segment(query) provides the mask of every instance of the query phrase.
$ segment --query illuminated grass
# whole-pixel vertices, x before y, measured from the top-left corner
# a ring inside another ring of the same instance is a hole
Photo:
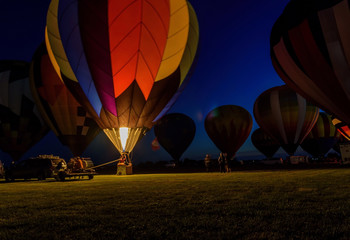
[[[228,174],[211,173],[116,176],[111,175],[97,176],[92,180],[57,182],[53,180],[6,183],[0,180],[0,239],[157,239],[350,239],[350,169],[318,170],[236,172]]]

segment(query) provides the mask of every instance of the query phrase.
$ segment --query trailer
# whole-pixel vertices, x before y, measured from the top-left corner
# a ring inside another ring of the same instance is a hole
[[[64,170],[58,171],[55,173],[54,174],[54,178],[58,181],[64,181],[68,178],[69,179],[82,179],[86,176],[89,180],[93,179],[96,174],[97,174],[94,169],[84,169],[78,172],[69,172],[68,170]]]
[[[93,179],[94,175],[98,174],[97,173],[94,169],[94,165],[91,159],[92,158],[88,158],[76,157],[75,158],[71,158],[66,167],[57,167],[53,173],[53,177],[58,181],[65,181],[67,178],[72,179],[82,179],[87,176],[89,180]],[[81,163],[81,165],[77,164],[77,158]]]

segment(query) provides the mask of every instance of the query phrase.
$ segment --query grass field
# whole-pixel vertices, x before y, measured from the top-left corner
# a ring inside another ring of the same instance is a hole
[[[350,169],[321,169],[315,170],[247,171],[224,174],[216,173],[170,174],[150,174],[126,176],[103,175],[97,176],[92,180],[75,180],[63,182],[57,182],[53,180],[39,181],[18,181],[11,183],[0,182],[0,240],[31,239],[350,239]]]

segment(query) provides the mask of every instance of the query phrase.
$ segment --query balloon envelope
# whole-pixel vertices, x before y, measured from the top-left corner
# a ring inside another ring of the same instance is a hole
[[[338,131],[346,140],[350,141],[350,130],[349,125],[344,122],[333,116],[332,117],[332,122],[335,126]]]
[[[216,108],[209,112],[205,119],[205,129],[208,135],[215,145],[219,148],[221,152],[227,153],[229,158],[232,158],[247,139],[249,135],[252,128],[252,118],[249,112],[243,108],[239,106],[231,105],[225,105]]]
[[[76,156],[80,156],[101,130],[92,118],[67,88],[54,69],[47,53],[46,47],[43,43],[37,50],[33,58],[31,70],[31,85],[34,98],[41,114],[47,124],[56,135],[63,145],[66,145],[72,152]]]
[[[259,126],[269,135],[278,141],[281,146],[289,155],[293,155],[299,145],[310,131],[316,122],[319,114],[319,109],[307,101],[288,87],[284,85],[282,86],[274,87],[262,93],[256,100],[254,106],[254,116]]]
[[[195,57],[199,40],[198,24],[195,12],[187,0],[163,0],[87,1],[65,0],[52,0],[48,13],[47,22],[46,43],[51,52],[51,60],[67,86],[78,100],[94,117],[97,122],[120,152],[130,152],[138,141],[153,125],[155,120],[160,113],[165,114],[162,110],[179,90],[183,83]]]
[[[316,123],[310,132],[301,144],[301,147],[307,152],[316,157],[321,156],[323,157],[337,142],[340,138],[340,134],[332,123],[331,116],[325,113],[321,112]]]
[[[283,13],[278,19],[274,25],[271,33],[270,44],[272,62],[276,71],[285,83],[305,98],[311,101],[319,107],[324,110],[335,115],[343,121],[350,124],[350,111],[347,109],[350,104],[350,86],[349,82],[350,70],[350,30],[349,26],[350,22],[349,0],[325,0],[321,1],[313,0],[309,1],[301,0],[292,0],[286,7]]]
[[[158,141],[161,146],[172,156],[175,161],[179,161],[180,158],[185,151],[191,143],[195,135],[196,127],[194,121],[189,117],[183,114],[179,113],[172,113],[164,116],[158,121],[154,127],[154,131]]]
[[[29,63],[20,61],[0,61],[0,143],[0,147],[2,151],[10,154],[14,161],[19,160],[21,156],[47,134],[48,128],[42,119],[35,104],[30,90],[29,79]]]
[[[251,136],[251,140],[254,146],[262,153],[268,158],[272,158],[273,156],[277,151],[280,147],[279,143],[260,128],[258,128],[253,132]]]

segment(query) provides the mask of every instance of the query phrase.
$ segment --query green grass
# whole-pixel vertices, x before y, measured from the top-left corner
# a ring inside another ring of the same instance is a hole
[[[229,174],[209,173],[181,174],[152,174],[125,176],[117,176],[111,175],[97,176],[92,180],[57,182],[53,180],[39,181],[20,181],[12,183],[0,182],[0,240],[31,239],[350,239],[350,169],[323,169],[315,170],[234,172]]]

